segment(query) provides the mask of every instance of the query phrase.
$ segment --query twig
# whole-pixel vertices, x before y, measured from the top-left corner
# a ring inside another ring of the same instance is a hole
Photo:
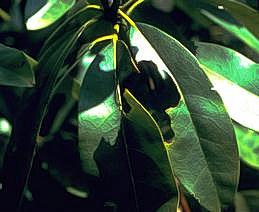
[[[185,197],[184,193],[179,186],[180,194],[180,204],[182,208],[183,212],[191,212],[191,210],[187,201]]]

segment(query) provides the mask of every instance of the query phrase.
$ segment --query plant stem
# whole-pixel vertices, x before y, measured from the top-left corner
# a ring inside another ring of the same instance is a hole
[[[130,0],[125,3],[120,7],[123,12],[127,11],[132,5],[139,1],[140,0]]]
[[[182,208],[183,212],[191,212],[191,210],[188,203],[186,199],[183,191],[179,188],[180,190],[180,204]]]

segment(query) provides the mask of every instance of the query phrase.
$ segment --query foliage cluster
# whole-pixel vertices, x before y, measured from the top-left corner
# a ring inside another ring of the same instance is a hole
[[[173,211],[259,211],[259,185],[258,180],[259,158],[259,17],[257,0],[170,0],[166,1],[136,0],[121,1],[117,0],[47,0],[7,1],[3,0],[0,4],[0,162],[1,173],[0,210],[5,212],[26,211],[156,211],[160,212]]]

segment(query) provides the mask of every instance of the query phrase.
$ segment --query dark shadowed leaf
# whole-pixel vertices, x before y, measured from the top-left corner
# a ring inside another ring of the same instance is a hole
[[[259,15],[258,11],[241,2],[239,2],[235,0],[208,0],[207,2],[211,3],[216,6],[222,6],[220,7],[228,12],[237,20],[242,24],[258,38],[259,38],[259,27],[258,29],[259,23]]]
[[[136,184],[136,192],[140,207],[140,211],[152,211],[159,208],[161,204],[174,197],[175,204],[171,205],[171,211],[176,211],[178,204],[178,192],[174,175],[163,140],[162,134],[157,124],[150,114],[127,89],[124,91],[124,97],[130,108],[129,112],[126,113],[126,119],[124,119],[124,134],[127,144],[132,167],[133,176]],[[154,200],[151,204],[150,199],[147,203],[143,200],[151,198],[151,194],[146,193],[142,190],[144,185],[149,186],[152,188],[157,189],[157,193],[161,196],[157,196],[156,205]],[[149,206],[145,206],[148,202]]]
[[[136,58],[137,61],[143,57],[148,58],[156,64],[161,72],[170,73],[182,94],[182,100],[176,108],[171,108],[168,112],[172,119],[171,124],[176,135],[174,141],[167,148],[174,171],[181,184],[205,207],[209,210],[215,211],[219,211],[221,207],[232,204],[238,181],[239,171],[239,163],[237,147],[232,124],[224,108],[222,101],[215,91],[211,90],[211,85],[199,65],[197,60],[186,48],[173,38],[161,31],[151,26],[144,24],[138,24],[140,31],[142,31],[145,37],[136,29],[131,28],[131,44],[139,49]]]
[[[58,27],[57,28],[46,41],[43,46],[40,52],[40,55],[44,52],[49,48],[50,48],[53,43],[57,40],[64,36],[67,33],[72,32],[77,29],[78,29],[85,23],[91,19],[97,19],[100,17],[101,13],[101,12],[93,8],[90,8],[85,6],[78,11],[75,12],[69,16],[67,16],[67,19]],[[91,35],[89,34],[91,33],[87,33],[87,36]]]
[[[238,198],[236,200],[236,211],[239,212],[245,212],[244,209],[239,207],[240,203],[240,200],[241,198],[245,206],[245,209],[250,212],[257,212],[259,207],[259,200],[258,202],[259,196],[259,190],[243,190],[245,191],[240,191],[238,194]]]
[[[219,45],[206,43],[196,42],[197,50],[197,57],[209,79],[210,79],[215,89],[221,96],[231,118],[244,126],[259,132],[259,112],[258,108],[259,102],[259,65],[237,52],[233,50]]]
[[[81,58],[88,48],[80,50],[84,43],[85,44],[93,42],[96,38],[96,36],[102,36],[107,34],[111,34],[113,31],[112,24],[108,23],[107,21],[102,19],[100,20],[94,19],[90,19],[92,20],[87,21],[72,28],[71,30],[63,32],[64,34],[57,37],[54,34],[54,38],[58,38],[52,43],[47,41],[45,46],[44,51],[42,51],[40,56],[41,60],[49,61],[48,58],[53,57],[53,54],[61,54],[62,50],[64,52],[62,45],[67,45],[68,42],[72,41],[76,38],[79,42],[77,44],[72,46],[70,54],[68,60],[67,58],[67,63],[69,63],[69,66],[74,67],[81,62]],[[71,69],[69,68],[68,70],[64,69],[63,71],[59,71],[58,77],[60,77],[60,73],[67,75]],[[46,75],[50,70],[44,67],[41,74]],[[57,50],[58,48],[61,52],[58,52]],[[62,80],[62,75],[61,78]]]
[[[206,10],[203,10],[202,8],[201,13],[204,15],[214,22],[222,27],[234,35],[245,43],[250,47],[256,51],[259,52],[259,40],[251,32],[246,27],[239,24],[236,24],[230,21],[224,19]],[[225,13],[225,11],[222,11],[222,13]]]
[[[162,205],[157,211],[158,212],[172,212],[173,210],[175,211],[176,206],[177,208],[177,199],[173,198],[174,199],[171,199]]]
[[[205,2],[204,4],[203,0],[194,0],[196,1],[190,0],[186,0],[184,1],[180,0],[176,0],[176,3],[179,8],[185,12],[193,19],[197,22],[203,25],[204,26],[209,27],[207,26],[211,25],[211,21],[209,20],[200,13],[200,8],[204,6]]]
[[[257,10],[259,10],[259,5],[257,0],[235,0],[241,2],[242,2],[242,3],[247,5]]]
[[[34,70],[37,64],[37,62],[23,52],[13,48],[8,47],[4,45],[0,44],[0,83],[1,85],[5,85],[21,87],[33,87],[35,83],[34,72]]]
[[[22,194],[27,177],[29,176],[34,155],[37,138],[40,132],[40,129],[49,104],[59,75],[66,60],[74,46],[77,44],[78,39],[89,23],[86,24],[81,27],[69,38],[63,42],[52,52],[40,58],[36,73],[37,89],[31,89],[27,91],[22,100],[21,105],[23,106],[16,117],[14,127],[13,129],[16,133],[11,137],[6,156],[8,158],[5,163],[7,172],[4,172],[3,181],[6,186],[5,194],[3,196],[7,199],[12,199],[14,203],[13,205],[7,204],[3,206],[7,208],[6,211],[15,211]],[[10,172],[14,177],[16,178],[10,178]],[[9,200],[4,201],[8,202]]]

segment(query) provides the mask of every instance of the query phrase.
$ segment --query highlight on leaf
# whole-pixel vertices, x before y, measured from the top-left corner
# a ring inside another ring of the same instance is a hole
[[[218,94],[214,91],[210,90],[211,86],[206,77],[203,73],[196,58],[183,45],[173,38],[154,27],[144,24],[138,23],[137,28],[133,26],[130,30],[131,45],[133,50],[137,47],[136,60],[141,60],[143,56],[147,60],[151,60],[157,65],[162,77],[167,73],[172,76],[171,80],[176,84],[184,100],[184,104],[179,104],[176,108],[171,110],[182,117],[176,120],[172,120],[172,127],[176,134],[172,144],[167,145],[167,149],[175,174],[181,183],[200,203],[209,210],[216,211],[233,201],[238,181],[238,172],[239,160],[232,124],[226,112],[223,104]],[[203,188],[196,186],[205,180],[209,183]],[[176,113],[178,107],[185,104],[185,113],[179,109],[179,113]],[[232,172],[230,175],[229,164],[232,168]],[[219,169],[225,174],[218,174]],[[181,132],[176,132],[178,126]],[[189,154],[184,154],[187,148]],[[227,151],[223,156],[222,151]],[[208,155],[213,154],[213,159]],[[191,167],[196,167],[194,172]],[[228,185],[228,189],[222,185]],[[220,128],[223,124],[225,129]],[[186,142],[187,138],[191,142]],[[232,176],[231,181],[228,176]],[[221,138],[217,137],[221,134]],[[197,128],[196,124],[200,125]]]
[[[219,17],[206,10],[203,10],[202,8],[201,13],[204,15],[208,18],[228,31],[234,35],[245,43],[250,47],[256,51],[259,52],[259,39],[254,35],[244,26],[238,26]]]
[[[248,29],[253,34],[258,38],[259,38],[259,31],[258,27],[259,23],[259,16],[258,11],[251,7],[246,4],[245,5],[245,1],[229,0],[223,0],[225,1],[219,0],[208,0],[209,3],[214,5],[221,9],[226,11],[231,14],[231,15]],[[258,1],[250,1],[255,7],[257,3],[258,5]]]
[[[40,10],[27,20],[26,25],[27,29],[30,30],[38,30],[47,27],[52,24],[64,15],[76,2],[76,0],[48,0],[48,1]]]
[[[4,118],[0,118],[0,136],[3,135],[9,136],[11,135],[11,131],[12,127],[8,120],[7,120]]]
[[[258,108],[259,102],[259,65],[233,50],[219,45],[206,43],[196,42],[197,50],[197,57],[202,65],[202,67],[213,85],[213,89],[217,91],[221,96],[231,118],[242,125],[255,131],[259,132],[259,112]],[[213,49],[213,55],[210,53]]]
[[[234,127],[236,136],[237,138],[239,151],[240,157],[242,160],[243,161],[250,166],[256,169],[259,169],[259,133],[252,130],[244,127],[236,123],[234,123]]]
[[[109,40],[109,44],[96,55],[94,59],[90,58],[86,59],[89,55],[85,55],[82,60],[82,65],[85,70],[85,74],[81,74],[84,78],[80,89],[79,108],[79,114],[78,118],[79,124],[79,150],[83,168],[85,172],[99,177],[99,171],[94,158],[94,154],[100,143],[103,140],[113,146],[116,142],[120,127],[121,113],[115,97],[116,96],[115,91],[116,87],[115,76],[116,65],[114,51],[114,45]],[[91,64],[84,62],[89,59],[93,60]],[[95,41],[97,46],[99,42]]]
[[[240,167],[240,157],[247,165],[259,170],[258,166],[258,111],[259,81],[258,64],[234,51],[217,45],[197,42],[197,52],[192,39],[203,40],[204,36],[212,41],[218,27],[211,27],[212,21],[224,27],[243,40],[251,47],[259,52],[256,26],[258,14],[242,4],[235,1],[199,0],[170,1],[171,7],[167,14],[149,0],[44,0],[3,1],[10,5],[0,7],[10,12],[11,22],[5,21],[0,28],[2,40],[33,55],[38,55],[39,63],[21,51],[0,45],[0,141],[4,141],[0,148],[1,185],[0,211],[19,211],[20,206],[38,211],[38,202],[43,200],[54,204],[42,206],[41,211],[51,211],[64,206],[74,207],[74,203],[82,203],[78,209],[89,211],[168,211],[231,211],[237,199]],[[42,29],[56,23],[53,27],[40,32],[32,32],[16,29],[16,22],[23,14],[27,20],[27,29],[32,30]],[[55,187],[51,195],[38,195],[39,181],[52,182],[43,188],[49,194],[49,189]],[[228,45],[238,41],[228,34],[221,40]],[[160,27],[180,38],[187,47],[173,37],[152,25]],[[153,25],[135,22],[129,17],[130,13],[137,20],[145,21]],[[242,51],[255,52],[241,44]],[[256,20],[244,20],[244,13]],[[138,10],[134,9],[142,2],[146,3]],[[30,176],[30,172],[36,168],[36,175]],[[28,88],[9,88],[9,86],[32,87]],[[34,164],[35,153],[40,155]],[[209,19],[200,13],[201,7],[203,12]],[[215,8],[210,2],[217,2]],[[186,30],[184,23],[189,23]],[[157,4],[165,4],[158,0]],[[42,47],[42,39],[46,40]],[[177,20],[179,14],[182,20]],[[25,7],[25,11],[18,10]]]

